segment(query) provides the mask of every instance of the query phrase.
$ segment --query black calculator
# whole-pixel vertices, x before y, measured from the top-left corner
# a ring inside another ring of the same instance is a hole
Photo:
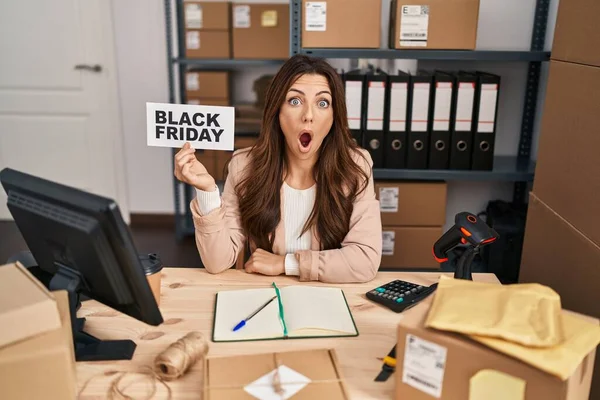
[[[420,301],[424,299],[429,295],[434,292],[437,287],[437,283],[430,286],[424,286],[401,280],[395,280],[372,290],[366,293],[367,298],[373,301],[385,306],[398,313],[399,313],[415,305]]]

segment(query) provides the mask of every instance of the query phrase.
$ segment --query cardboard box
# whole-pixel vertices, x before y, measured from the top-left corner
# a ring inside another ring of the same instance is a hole
[[[572,376],[568,380],[564,381],[521,361],[501,353],[474,341],[463,335],[439,331],[423,327],[429,308],[430,302],[424,302],[405,313],[398,326],[397,361],[395,374],[396,384],[395,399],[426,400],[437,398],[444,400],[465,400],[474,398],[481,399],[481,395],[470,397],[471,386],[494,387],[497,391],[499,383],[504,390],[516,379],[525,380],[525,396],[495,397],[496,399],[533,400],[587,400],[591,383],[595,352],[589,353]],[[491,382],[490,375],[494,374],[497,381]]]
[[[600,54],[597,50],[600,46],[600,31],[598,28],[598,16],[600,16],[600,3],[596,0],[564,0],[559,2],[553,45],[551,55],[552,59],[579,63],[600,66]]]
[[[380,266],[388,268],[425,268],[440,269],[440,264],[433,257],[432,250],[434,244],[444,232],[442,226],[436,227],[397,227],[383,226],[382,230],[383,242],[383,249],[382,258]]]
[[[382,225],[407,226],[443,226],[446,221],[447,184],[443,182],[408,182],[386,181],[375,181],[375,188],[376,196],[380,203]]]
[[[19,263],[0,266],[0,347],[50,331],[55,330],[62,327],[55,300],[51,293],[32,275]]]
[[[551,287],[561,296],[561,303],[565,308],[600,319],[600,251],[600,247],[583,234],[533,193],[530,196],[520,272],[519,282],[528,283],[536,282]],[[600,356],[596,360],[592,394],[592,398],[600,398]]]
[[[390,18],[390,30],[389,47],[397,49],[407,48],[412,49],[449,49],[472,50],[476,48],[479,13],[479,0],[394,0],[391,5]]]
[[[196,98],[226,99],[230,99],[230,76],[228,71],[187,71],[185,77],[186,95],[187,99]]]
[[[0,374],[2,381],[0,388],[0,398],[14,400],[30,400],[34,399],[55,400],[76,399],[76,379],[75,362],[67,291],[58,291],[52,293],[58,307],[53,310],[53,314],[58,314],[61,324],[59,328],[38,335],[0,348]],[[40,318],[46,317],[40,314]]]
[[[230,20],[230,7],[229,2],[208,2],[186,1],[184,3],[184,19],[185,29],[219,30],[229,30],[231,25]]]
[[[215,180],[220,181],[224,180],[226,177],[226,170],[227,164],[231,158],[233,153],[228,151],[205,150],[201,151],[196,151],[196,158],[204,165],[208,172]],[[247,137],[236,137],[234,140],[234,149],[240,149],[252,146],[256,141],[257,137]]]
[[[207,58],[226,59],[231,58],[231,36],[229,30],[186,30],[185,35],[186,58]]]
[[[539,148],[533,192],[564,219],[573,225],[596,244],[600,244],[600,178],[600,164],[597,150],[600,146],[600,136],[597,129],[600,124],[600,114],[597,109],[600,102],[600,68],[551,60],[548,84],[542,120]]]
[[[287,59],[290,55],[290,45],[289,4],[251,4],[233,3],[232,7],[233,21],[233,59]]]
[[[233,357],[209,357],[204,360],[204,400],[230,400],[254,398],[245,389],[255,392],[247,386],[273,371],[279,362],[280,368],[290,369],[310,380],[307,384],[291,397],[295,400],[308,400],[317,399],[342,400],[350,398],[342,376],[339,364],[334,350],[321,349],[237,356]],[[264,394],[256,398],[278,398],[271,390],[271,397],[264,395],[265,389],[270,387],[273,378],[266,378],[258,389]],[[293,382],[304,382],[303,377],[293,377]]]
[[[302,0],[302,31],[301,44],[303,48],[380,48],[381,42],[381,0],[327,0],[318,2]]]

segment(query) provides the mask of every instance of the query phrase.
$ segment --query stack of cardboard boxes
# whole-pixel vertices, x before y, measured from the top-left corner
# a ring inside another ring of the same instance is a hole
[[[455,49],[474,50],[476,45],[480,0],[460,0],[456,1],[440,0],[395,0],[391,2],[389,38],[389,48],[396,49]],[[381,16],[382,0],[323,0],[318,2],[302,0],[302,48],[381,48]]]
[[[197,1],[185,1],[184,6],[185,36],[186,57],[192,59],[205,58],[223,59],[287,59],[289,55],[289,4],[285,1],[281,4],[232,3],[225,1],[219,2]]]
[[[381,216],[383,228],[383,249],[381,267],[390,268],[426,268],[439,269],[440,265],[433,257],[432,253],[433,245],[443,233],[443,229],[446,219],[446,208],[447,186],[446,182],[397,182],[375,181],[376,196],[380,202]]]
[[[597,28],[600,4],[597,0],[560,0],[540,137],[535,179],[529,205],[520,275],[520,282],[539,282],[555,289],[560,295],[564,307],[598,318],[600,317],[600,201],[600,164],[598,160],[600,113],[600,32]],[[591,399],[600,399],[600,363],[597,358]]]

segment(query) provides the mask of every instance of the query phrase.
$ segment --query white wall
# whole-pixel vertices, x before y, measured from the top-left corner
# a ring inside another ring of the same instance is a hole
[[[119,1],[113,0],[115,30],[122,110],[122,121],[124,134],[127,174],[129,185],[130,210],[134,213],[173,213],[172,157],[170,149],[150,148],[145,145],[145,101],[168,101],[167,68],[163,0],[137,0]],[[507,49],[528,50],[530,46],[535,0],[481,0],[477,49]],[[419,68],[478,68],[501,74],[503,79],[497,138],[497,154],[514,155],[517,151],[526,78],[526,65],[522,63],[489,63],[433,62],[419,62]],[[491,199],[511,200],[513,183],[501,183],[449,182],[447,223],[451,225],[455,213],[464,210],[480,212]],[[235,72],[234,87],[234,101],[243,102],[254,101],[254,94],[251,89],[254,79],[264,74],[276,72],[276,67],[257,67]],[[414,70],[417,62],[409,60],[386,61],[370,60],[391,72],[398,68]],[[550,50],[558,0],[551,0],[549,24],[545,49]],[[387,46],[387,37],[389,2],[383,0],[382,19],[382,47]],[[543,100],[547,73],[545,65],[541,83],[540,99]],[[337,68],[346,68],[350,65],[348,60],[331,60]],[[538,120],[544,103],[540,101],[538,108]],[[533,153],[537,155],[537,134]],[[261,2],[281,2],[281,0],[264,0]]]

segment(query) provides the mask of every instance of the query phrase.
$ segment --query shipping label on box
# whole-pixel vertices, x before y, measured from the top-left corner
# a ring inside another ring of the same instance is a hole
[[[393,256],[394,254],[395,240],[395,231],[384,231],[382,232],[383,240],[382,255],[387,256]]]
[[[381,212],[398,212],[399,188],[397,187],[379,187],[379,194],[380,208]]]
[[[185,27],[188,29],[201,29],[203,26],[203,16],[202,9],[201,5],[192,3],[193,4],[186,4],[185,9]]]
[[[250,5],[239,5],[234,7],[234,16],[233,14],[234,22],[234,28],[251,28]]]
[[[405,5],[401,7],[400,29],[399,40],[401,46],[420,47],[426,47],[428,38],[429,16],[429,5]]]
[[[306,16],[305,27],[306,31],[326,31],[327,9],[327,2],[306,2]]]
[[[406,344],[403,364],[402,379],[403,382],[435,397],[440,399],[441,393],[447,354],[447,348],[421,338],[411,334],[406,335]]]
[[[158,103],[147,103],[147,146],[180,148],[188,141],[194,149],[233,150],[234,146],[235,118],[234,107],[185,105]]]

